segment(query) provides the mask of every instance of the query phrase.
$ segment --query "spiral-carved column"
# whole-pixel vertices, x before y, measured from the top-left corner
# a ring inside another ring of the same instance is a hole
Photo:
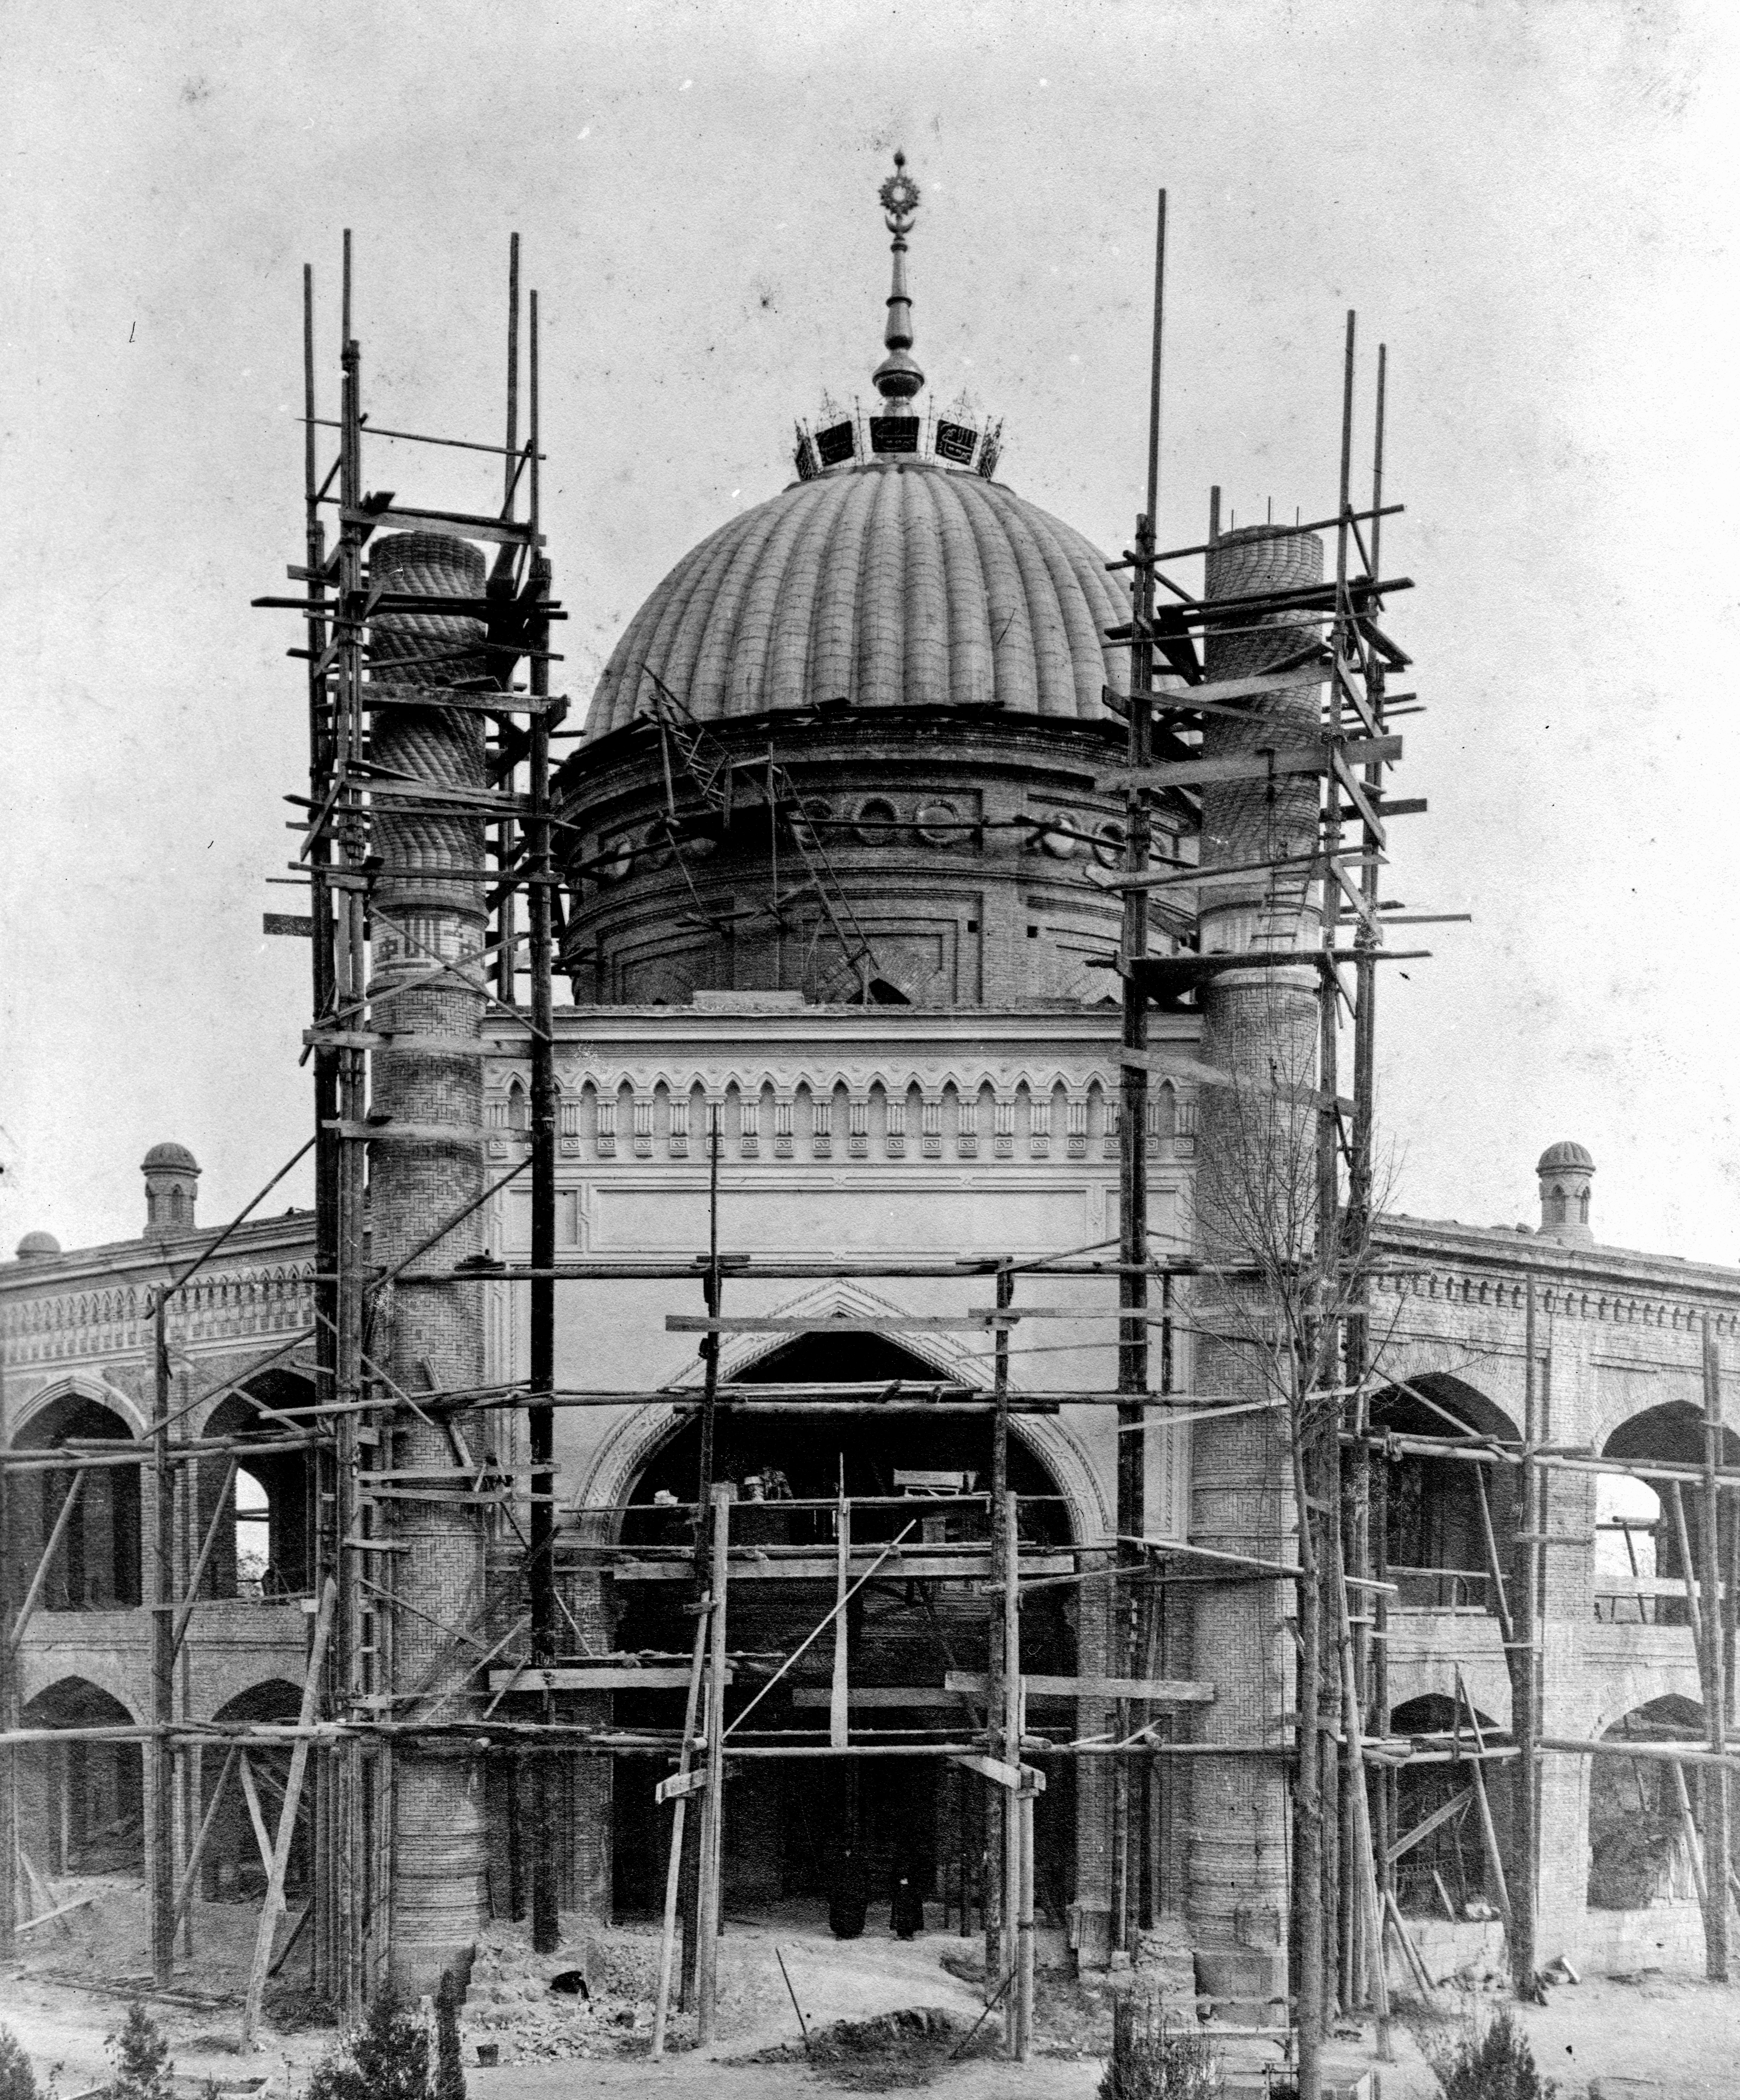
[[[485,922],[482,818],[435,805],[391,808],[393,778],[451,791],[485,788],[484,717],[434,705],[375,709],[370,752],[382,774],[374,839],[385,867],[373,902],[372,1026],[395,1040],[372,1055],[372,1113],[391,1118],[371,1147],[372,1260],[389,1272],[483,1190],[480,966],[431,976],[432,970],[481,948]],[[481,1770],[470,1761],[402,1752],[396,1760],[392,1811],[391,1975],[412,1996],[433,1992],[444,1970],[465,1974],[483,1907],[485,1830]],[[482,1511],[461,1503],[417,1500],[395,1503],[393,1586],[401,1604],[391,1626],[393,1719],[463,1717],[472,1648],[439,1628],[468,1626],[484,1604],[485,1540]],[[484,1371],[481,1310],[475,1286],[398,1282],[377,1315],[373,1350],[404,1392],[477,1385]],[[436,691],[483,674],[483,623],[466,615],[417,611],[376,616],[370,640],[373,677]],[[371,549],[371,582],[393,590],[477,598],[484,589],[482,557],[463,540],[416,532],[377,540]],[[401,1413],[392,1432],[391,1467],[452,1473],[455,1449],[441,1428]],[[428,1264],[446,1268],[484,1248],[483,1215],[475,1211],[431,1250]]]

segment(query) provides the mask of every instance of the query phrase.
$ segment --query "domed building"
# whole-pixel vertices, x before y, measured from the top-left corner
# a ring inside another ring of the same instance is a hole
[[[1019,1496],[1028,1727],[1103,1745],[1128,1632],[1100,1574],[1116,1545],[1119,942],[1128,615],[1120,573],[1071,526],[1004,480],[1000,426],[925,405],[904,260],[916,192],[902,172],[884,192],[894,239],[877,412],[799,426],[792,479],[673,564],[623,632],[558,785],[560,964],[573,989],[554,1017],[559,1666],[546,1679],[523,1660],[528,1508],[491,1485],[529,1471],[523,1414],[480,1406],[450,1453],[463,1464],[466,1560],[419,1638],[475,1652],[474,1717],[497,1717],[493,1752],[440,1793],[397,1762],[395,1814],[424,1919],[464,1950],[489,1920],[523,1915],[533,1846],[556,1859],[565,1931],[590,1935],[657,1915],[663,1898],[670,1811],[655,1793],[682,1723],[709,1249],[722,1255],[711,1478],[735,1487],[728,1714],[769,1732],[732,1754],[722,1844],[726,1908],[814,1928],[844,1883],[873,1908],[897,1886],[933,1928],[978,1929],[988,1882],[987,1785],[937,1754],[830,1756],[847,1719],[924,1747],[984,1740],[979,1692],[991,1654],[985,1508],[998,1353],[987,1314],[1012,1271],[1021,1324],[1005,1357],[1014,1410],[1008,1484]],[[1589,1151],[1570,1141],[1540,1156],[1539,1228],[1377,1220],[1374,1324],[1389,1384],[1368,1395],[1394,1895],[1410,1928],[1442,1935],[1433,1965],[1495,1959],[1494,1914],[1508,1900],[1486,1831],[1515,1868],[1514,1770],[1507,1744],[1518,1551],[1535,1542],[1542,1677],[1538,1906],[1541,1955],[1630,1970],[1697,1965],[1702,1937],[1671,1774],[1614,1750],[1702,1726],[1689,1577],[1698,1535],[1707,1349],[1740,1370],[1740,1272],[1597,1243]],[[32,1731],[144,1725],[153,1708],[150,1544],[158,1515],[151,1470],[113,1463],[106,1445],[148,1447],[156,1404],[152,1294],[186,1273],[170,1318],[175,1421],[211,1447],[187,1474],[192,1536],[204,1543],[179,1710],[192,1723],[285,1720],[299,1711],[321,1503],[312,1454],[267,1432],[312,1401],[313,1223],[306,1213],[197,1224],[199,1165],[179,1145],[144,1158],[144,1230],[84,1249],[28,1232],[0,1268],[0,1436],[30,1469],[9,1502],[4,1569],[22,1622],[0,1715]],[[1111,1758],[1035,1754],[1049,1784],[1035,1806],[1034,1896],[1045,1959],[1102,1966],[1116,1950],[1113,1903],[1128,1893],[1124,1947],[1151,1926],[1181,1960],[1166,1984],[1261,2013],[1288,1989],[1285,1760],[1294,1717],[1292,1587],[1273,1578],[1295,1534],[1277,1492],[1242,1545],[1248,1602],[1217,1626],[1190,1577],[1169,1585],[1152,1669],[1180,1690],[1164,1731],[1234,1754],[1161,1757],[1120,1798]],[[444,1342],[490,1393],[528,1374],[526,1293],[494,1272],[530,1250],[528,1012],[496,1002],[447,1121],[408,1086],[409,1135],[478,1163],[492,1186],[444,1300]],[[29,1742],[18,1767],[20,1829],[51,1874],[132,1873],[162,1835],[138,1743]],[[1203,1016],[1174,1004],[1150,1015],[1146,1157],[1150,1246],[1190,1251]],[[1141,1432],[1153,1538],[1229,1546],[1225,1512],[1256,1470],[1200,1428],[1153,1410]],[[253,1822],[205,1761],[174,1815],[210,1833],[205,1894],[233,1899],[256,1865]],[[393,1186],[371,1167],[372,1255],[389,1228],[424,1246],[453,1180]],[[1197,859],[1200,814],[1181,791],[1155,802],[1151,854],[1162,872]],[[551,1716],[597,1734],[529,1768],[506,1752],[514,1719]],[[839,1592],[838,1498],[868,1573],[822,1640],[769,1686]],[[1464,1721],[1501,1754],[1489,1768],[1491,1820],[1458,1811]],[[1211,1346],[1176,1322],[1174,1395],[1218,1398]],[[1265,561],[1309,562],[1309,534],[1232,535],[1243,589]],[[1251,946],[1248,897],[1204,898],[1204,946]],[[374,1121],[399,1101],[380,1083],[391,1057],[453,1057],[451,1035],[376,1054]],[[1526,1509],[1517,1462],[1526,1438],[1563,1454]],[[1195,925],[1150,891],[1150,953]],[[423,867],[419,909],[452,915],[453,880]],[[75,1507],[62,1446],[100,1451]],[[369,1549],[437,1560],[406,1524]],[[815,1404],[818,1386],[856,1388],[875,1412]],[[408,1496],[402,1443],[376,1493]],[[1080,1268],[1042,1279],[1021,1265],[1068,1253]],[[1731,1509],[1710,1542],[1740,1568]],[[835,1655],[849,1657],[847,1715],[837,1715]],[[1451,1463],[1446,1431],[1494,1461]],[[374,966],[393,960],[378,898]],[[1725,1427],[1725,1465],[1740,1467],[1740,1436]]]

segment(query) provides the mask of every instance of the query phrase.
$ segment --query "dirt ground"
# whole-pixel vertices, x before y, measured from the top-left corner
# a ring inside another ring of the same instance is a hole
[[[1063,1974],[1062,1945],[1046,1945],[1038,1996],[1036,2056],[1027,2067],[979,2057],[945,2061],[983,2009],[972,1943],[934,1930],[907,1943],[874,1923],[859,1941],[836,1943],[815,1913],[797,1908],[768,1919],[729,1923],[720,1950],[720,2043],[704,2053],[694,2048],[691,2021],[673,2018],[670,2054],[657,2065],[647,2059],[657,1941],[651,1929],[572,1936],[555,1957],[533,1957],[519,1928],[494,1926],[483,1938],[463,2022],[468,2083],[475,2100],[655,2094],[673,2100],[810,2100],[842,2089],[841,2075],[806,2062],[777,1949],[811,2031],[921,2008],[946,2036],[923,2070],[925,2089],[943,2100],[1088,2100],[1097,2089],[1109,2039],[1108,2000],[1103,1986],[1077,1987]],[[103,2041],[123,2017],[130,1985],[142,1989],[170,2044],[181,2092],[191,2098],[212,2077],[222,2091],[293,2100],[335,2037],[329,2028],[298,2024],[294,2014],[307,1965],[299,1944],[274,1989],[259,2049],[241,2051],[239,2008],[258,1913],[251,1904],[198,1905],[194,1958],[180,1964],[172,2000],[148,1992],[147,1917],[138,1882],[111,1878],[58,1885],[58,1901],[89,1894],[91,1904],[35,1933],[27,1961],[0,1973],[0,2016],[63,2100],[99,2087],[108,2072]],[[1524,2014],[1543,2075],[1557,2080],[1560,2100],[1740,2100],[1740,1985],[1729,1990],[1648,1971],[1631,1982],[1599,1978],[1558,1988]],[[1401,2032],[1396,2064],[1380,2068],[1383,2100],[1428,2100],[1437,2089],[1410,2031]],[[1443,1992],[1435,2014],[1411,2023],[1427,2043],[1492,2011],[1492,1995]],[[1372,2063],[1369,2035],[1336,2044],[1336,2067],[1348,2075]],[[1260,2044],[1226,2049],[1230,2068],[1279,2061]],[[589,1987],[585,1998],[550,1990],[552,1975],[578,1969]],[[499,2052],[495,2067],[476,2063],[478,2044]],[[999,2011],[981,2032],[981,2046],[1001,2023]]]

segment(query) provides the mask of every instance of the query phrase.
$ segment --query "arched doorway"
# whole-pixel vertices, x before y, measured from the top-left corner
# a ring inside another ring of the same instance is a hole
[[[1397,1857],[1394,1866],[1396,1898],[1405,1914],[1422,1917],[1490,1918],[1501,1915],[1500,1892],[1493,1868],[1469,1766],[1461,1762],[1418,1762],[1404,1764],[1395,1771],[1395,1831],[1399,1840],[1423,1828],[1442,1810],[1450,1811],[1421,1839]],[[1393,1711],[1389,1728],[1393,1736],[1460,1734],[1472,1749],[1476,1722],[1486,1745],[1509,1741],[1508,1733],[1488,1715],[1469,1708],[1438,1693],[1411,1699]],[[1513,1764],[1493,1760],[1482,1764],[1482,1775],[1501,1858],[1509,1854]]]
[[[17,1468],[11,1480],[13,1538],[9,1540],[14,1596],[23,1595],[76,1483],[78,1498],[66,1523],[40,1593],[41,1609],[55,1611],[132,1608],[141,1601],[141,1467],[104,1464],[76,1471],[73,1467]],[[77,1392],[62,1394],[33,1414],[14,1440],[19,1450],[45,1450],[77,1442],[130,1443],[134,1432],[119,1412],[94,1397]]]
[[[24,1745],[18,1754],[20,1843],[32,1865],[43,1876],[140,1873],[144,1862],[143,1750],[139,1741],[103,1742],[71,1737],[65,1743]],[[135,1718],[119,1701],[84,1679],[67,1678],[46,1688],[23,1706],[20,1721],[24,1727],[73,1730],[131,1727]]]
[[[1690,1623],[1686,1578],[1697,1579],[1703,1553],[1703,1498],[1695,1484],[1605,1475],[1597,1483],[1596,1616],[1621,1622],[1684,1626]],[[1634,1462],[1658,1461],[1680,1468],[1702,1469],[1704,1460],[1704,1418],[1700,1410],[1677,1401],[1643,1411],[1622,1423],[1608,1438],[1602,1455]],[[1733,1567],[1736,1515],[1730,1502],[1721,1514],[1719,1537],[1719,1564],[1725,1572]],[[1740,1435],[1723,1430],[1721,1464],[1730,1467],[1740,1460]]]
[[[231,1749],[214,1745],[202,1750],[200,1790],[201,1820],[218,1804],[201,1861],[201,1894],[206,1901],[245,1902],[263,1896],[267,1875],[248,1806],[246,1780],[251,1779],[269,1835],[275,1838],[285,1795],[290,1754],[289,1745],[243,1744]],[[286,1680],[275,1679],[252,1688],[219,1708],[213,1718],[219,1723],[293,1723],[299,1717],[300,1688]],[[286,1869],[286,1899],[294,1903],[304,1890],[309,1877],[310,1793],[304,1789]],[[241,1767],[245,1758],[249,1769],[245,1778]]]
[[[1660,1904],[1696,1902],[1690,1810],[1682,1803],[1672,1764],[1658,1758],[1626,1758],[1598,1754],[1590,1759],[1589,1801],[1590,1866],[1587,1903],[1592,1910],[1639,1910]],[[1705,1724],[1702,1705],[1672,1694],[1632,1709],[1605,1731],[1603,1740],[1646,1744],[1704,1740]],[[1695,1780],[1687,1793],[1695,1799]]]
[[[733,1564],[729,1647],[746,1657],[726,1701],[728,1722],[835,1604],[836,1496],[851,1498],[854,1547],[907,1538],[908,1550],[988,1543],[988,1498],[991,1468],[990,1422],[938,1410],[934,1420],[866,1413],[721,1416],[713,1478],[737,1485],[732,1538],[765,1555],[766,1569]],[[817,1917],[849,1855],[880,1921],[900,1874],[934,1907],[929,1921],[961,1925],[980,1900],[987,1829],[983,1781],[938,1758],[868,1758],[744,1760],[728,1793],[724,1845],[726,1908],[735,1915],[807,1905]],[[988,1667],[991,1600],[980,1577],[910,1577],[892,1560],[855,1596],[846,1615],[854,1732],[890,1745],[976,1741],[985,1722],[977,1700],[944,1688],[948,1673],[983,1674]],[[618,1760],[613,1820],[613,1902],[619,1917],[649,1914],[662,1899],[669,1817],[652,1799],[663,1760]],[[882,1337],[804,1335],[733,1374],[733,1383],[935,1382],[936,1370]],[[691,1418],[645,1461],[628,1497],[620,1529],[624,1543],[675,1547],[692,1541],[700,1432]],[[1074,1771],[1069,1759],[1052,1759],[1036,1811],[1036,1902],[1058,1925],[1075,1893]],[[620,1582],[616,1649],[687,1655],[694,1634],[686,1582]],[[757,1731],[826,1730],[833,1648],[830,1629],[755,1709]],[[1064,1546],[1072,1538],[1068,1503],[1054,1476],[1018,1437],[1010,1439],[1009,1485],[1020,1499],[1022,1542]],[[1072,1591],[1036,1594],[1022,1606],[1022,1662],[1027,1674],[1073,1674],[1077,1654]],[[681,1719],[682,1693],[617,1694],[618,1724],[670,1728]],[[802,1577],[772,1579],[780,1560],[804,1565]]]
[[[307,1450],[266,1452],[253,1456],[243,1449],[226,1495],[228,1505],[202,1581],[201,1595],[270,1602],[307,1595],[312,1582],[314,1468]],[[223,1401],[207,1419],[205,1436],[264,1441],[284,1436],[286,1425],[266,1411],[307,1408],[315,1401],[312,1383],[294,1374],[272,1370]],[[227,1460],[213,1456],[197,1462],[201,1538],[214,1520],[228,1471]]]
[[[1489,1518],[1501,1568],[1508,1568],[1513,1522],[1514,1468],[1443,1455],[1403,1452],[1374,1468],[1381,1485],[1388,1577],[1398,1585],[1397,1606],[1403,1609],[1485,1612],[1495,1609],[1486,1529]],[[1477,1390],[1446,1374],[1427,1374],[1374,1396],[1370,1416],[1374,1430],[1440,1440],[1461,1436],[1514,1440],[1518,1432],[1501,1410]]]

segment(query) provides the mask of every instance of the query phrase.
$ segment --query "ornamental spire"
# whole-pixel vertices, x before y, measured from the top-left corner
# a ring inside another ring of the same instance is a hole
[[[898,150],[894,156],[895,173],[881,184],[879,194],[886,225],[891,234],[892,277],[885,340],[888,354],[873,373],[873,383],[889,406],[887,413],[896,417],[914,413],[903,406],[923,387],[925,375],[909,354],[914,338],[905,275],[906,239],[920,202],[919,186],[905,171],[905,154]]]

